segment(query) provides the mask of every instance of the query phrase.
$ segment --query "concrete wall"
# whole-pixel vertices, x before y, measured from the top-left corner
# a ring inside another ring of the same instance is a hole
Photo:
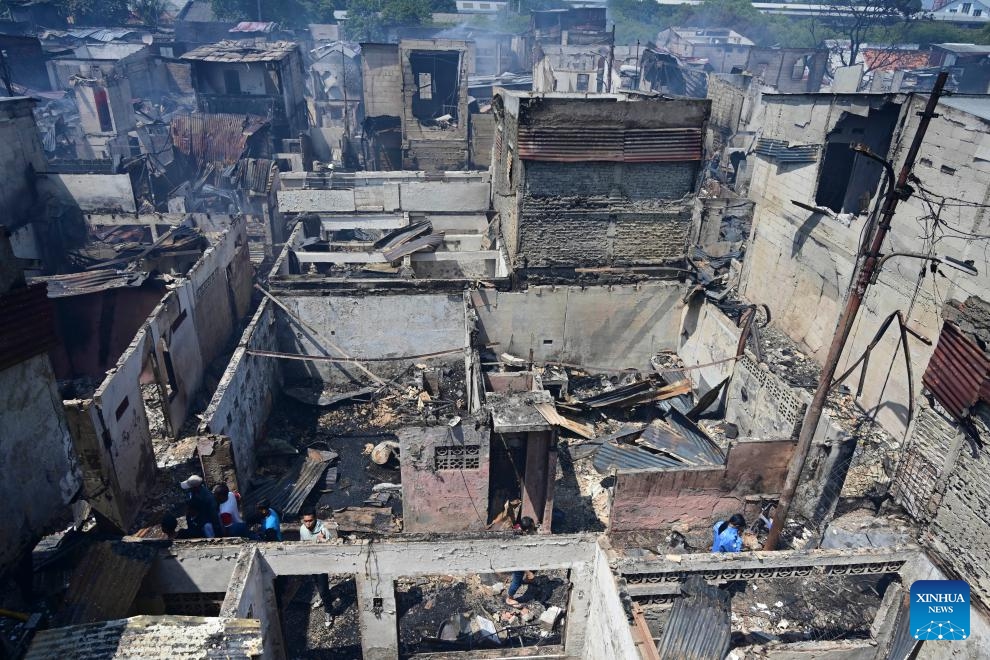
[[[268,419],[281,379],[280,362],[270,358],[246,354],[248,349],[277,351],[275,310],[269,301],[263,300],[243,334],[217,389],[204,414],[200,429],[201,434],[213,433],[229,437],[233,447],[238,483],[248,484],[255,468],[255,445]]]
[[[483,288],[471,293],[471,300],[478,315],[479,343],[497,343],[496,350],[528,359],[531,349],[536,362],[559,361],[590,367],[649,369],[649,359],[661,350],[676,350],[679,345],[682,301],[686,286],[676,283],[651,284],[607,287],[532,287],[522,292],[501,292]]]
[[[737,425],[739,429],[739,436],[768,439],[788,439],[797,436],[806,407],[810,401],[808,394],[791,388],[779,377],[763,365],[757,364],[749,352],[735,363],[732,380],[728,384],[726,398],[726,420]]]
[[[253,547],[243,551],[238,559],[233,571],[227,595],[221,608],[220,617],[255,619],[261,621],[264,657],[278,660],[285,657],[277,596],[275,592],[274,573],[263,557]]]
[[[582,656],[586,660],[597,660],[605,658],[620,658],[633,659],[641,657],[640,652],[636,645],[620,599],[615,580],[609,565],[606,553],[599,549],[594,559],[592,577],[594,585],[591,593],[587,620],[583,622],[574,622],[570,625],[582,625],[586,630],[586,641]]]
[[[916,657],[920,660],[981,660],[986,657],[986,651],[990,646],[990,624],[985,607],[978,607],[974,602],[979,596],[977,586],[971,583],[970,636],[966,641],[946,642],[932,642],[922,643]],[[959,579],[948,574],[933,563],[933,558],[922,553],[918,553],[915,559],[902,569],[902,582],[907,586],[917,580],[930,580]],[[935,555],[939,564],[944,560],[944,556]]]
[[[156,479],[156,465],[147,416],[140,386],[142,374],[152,349],[150,336],[145,326],[140,331],[91,399],[65,401],[66,416],[83,472],[83,494],[94,510],[123,531],[128,531],[149,492],[148,485]]]
[[[654,530],[664,526],[678,524],[704,528],[704,523],[711,525],[733,513],[746,510],[746,496],[778,493],[782,487],[794,446],[791,441],[739,441],[730,446],[725,466],[646,471],[617,471],[609,519],[609,532]]]
[[[740,329],[714,305],[705,303],[700,297],[694,297],[690,306],[685,311],[681,337],[682,343],[677,352],[686,365],[710,365],[699,369],[695,369],[685,372],[684,376],[690,380],[698,393],[703,394],[732,374],[736,363],[732,359],[737,352]]]
[[[437,427],[406,427],[397,432],[400,442],[403,512],[403,532],[415,533],[481,531],[485,529],[488,513],[490,454],[490,430],[486,427],[476,428],[468,422],[452,429],[446,425]],[[479,445],[479,469],[452,469],[438,470],[434,467],[436,447],[458,446]]]
[[[16,257],[28,259],[42,259],[42,254],[29,221],[28,213],[37,201],[32,182],[33,173],[47,170],[47,164],[43,149],[36,129],[32,112],[34,101],[27,98],[13,98],[0,101],[0,160],[0,172],[5,173],[0,179],[0,205],[4,210],[3,224],[12,232],[11,241]]]
[[[753,302],[769,304],[775,323],[817,359],[823,361],[850,280],[856,248],[865,221],[862,216],[853,218],[849,226],[828,216],[807,213],[791,204],[791,199],[813,204],[821,163],[777,165],[758,155],[750,158],[753,174],[750,196],[756,203],[751,237],[744,267],[742,294]],[[981,242],[949,229],[933,251],[918,226],[931,226],[930,211],[919,192],[899,206],[885,250],[946,254],[962,259],[973,259],[980,276],[974,277],[946,269],[943,276],[919,278],[920,263],[915,259],[893,258],[880,274],[877,284],[869,289],[839,368],[840,372],[860,356],[884,319],[896,310],[906,311],[911,327],[934,339],[942,325],[941,301],[952,297],[962,299],[990,288],[989,264]],[[964,200],[948,204],[941,214],[942,222],[961,231],[976,234],[990,234],[990,213],[985,205],[990,188],[990,162],[984,159],[985,138],[990,122],[965,112],[966,97],[944,99],[925,139],[914,171],[926,189]],[[793,143],[820,143],[845,112],[862,116],[886,97],[859,95],[819,96],[767,95],[763,137],[788,140]],[[916,395],[932,349],[910,338],[916,390],[908,393],[903,358],[895,355],[895,337],[893,331],[880,342],[872,357],[861,403],[868,411],[877,408],[879,422],[894,435],[903,435],[907,425],[907,401]],[[918,98],[900,108],[905,127],[895,137],[891,151],[895,172],[901,165],[925,99]],[[847,381],[850,385],[858,380],[858,370]]]
[[[65,174],[51,173],[46,176],[55,188],[66,193],[70,200],[84,212],[137,213],[135,198],[129,174]]]
[[[366,117],[389,116],[399,117],[402,113],[402,69],[399,62],[398,46],[394,44],[362,44],[362,57],[361,57],[363,92]]]
[[[168,412],[173,434],[177,434],[188,414],[194,398],[202,388],[204,372],[226,347],[241,319],[247,312],[250,301],[253,270],[251,265],[244,218],[239,218],[212,240],[213,245],[205,251],[182,283],[167,294],[149,319],[149,328],[158,367],[159,379],[169,390]],[[169,380],[165,365],[167,351],[173,366],[174,381]]]
[[[309,332],[301,329],[279,312],[278,317],[278,345],[282,351],[310,355],[324,355],[318,344],[326,345],[332,358],[341,355],[328,347],[330,341],[348,356],[382,358],[410,356],[465,348],[465,303],[461,294],[414,294],[404,296],[282,296],[282,302],[291,310],[292,314],[317,331],[322,338],[311,339]],[[331,384],[345,386],[354,383],[367,383],[368,377],[353,366],[345,363],[292,361],[283,366],[286,380],[316,378]],[[368,364],[372,372],[385,377],[396,377],[410,365],[423,360],[414,358]],[[462,352],[435,358],[441,362],[461,362],[464,358]]]
[[[42,354],[0,371],[0,465],[3,471],[0,493],[8,508],[8,514],[0,522],[0,573],[5,573],[22,553],[69,517],[68,505],[75,497],[81,485],[81,478],[49,358]]]
[[[392,183],[384,182],[376,186],[361,186],[350,189],[321,190],[317,189],[280,189],[277,194],[280,210],[284,213],[316,212],[321,213],[371,212],[375,211],[392,212],[473,212],[486,211],[489,207],[489,184],[483,181],[455,181],[442,182],[406,181]]]

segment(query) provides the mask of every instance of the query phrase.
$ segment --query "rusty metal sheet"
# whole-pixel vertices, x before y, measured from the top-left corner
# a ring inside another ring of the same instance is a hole
[[[48,300],[47,287],[44,283],[39,283],[0,294],[0,371],[47,351],[57,343],[54,321],[54,309],[52,303]]]
[[[965,336],[954,323],[945,321],[935,351],[930,360],[923,378],[923,384],[949,413],[958,419],[967,418],[972,407],[979,401],[990,402],[990,359],[977,344]]]
[[[245,151],[249,137],[267,123],[265,119],[257,116],[222,113],[175,114],[171,121],[171,133],[174,146],[182,153],[195,159],[197,164],[214,163],[231,164],[241,158]]]
[[[96,543],[89,549],[72,574],[63,607],[59,612],[57,618],[59,625],[72,625],[123,618],[128,614],[144,578],[157,554],[156,547],[134,542],[113,542],[105,541]]]
[[[519,126],[518,153],[520,158],[528,160],[563,162],[603,161],[608,162],[679,162],[696,161],[702,158],[702,132],[700,128],[640,129],[616,127],[557,126]]]
[[[148,273],[143,271],[127,271],[111,269],[45,277],[36,279],[42,283],[47,284],[47,298],[58,298],[95,293],[112,289],[141,286],[148,277]]]

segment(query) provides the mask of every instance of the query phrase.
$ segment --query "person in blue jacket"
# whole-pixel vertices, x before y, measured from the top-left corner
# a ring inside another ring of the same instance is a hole
[[[257,503],[257,510],[262,520],[261,540],[266,541],[282,541],[281,522],[279,515],[270,505],[270,501],[266,498]]]
[[[720,521],[716,523],[713,529],[713,537],[712,552],[741,552],[743,546],[742,535],[747,523],[741,514],[734,514],[726,521]]]

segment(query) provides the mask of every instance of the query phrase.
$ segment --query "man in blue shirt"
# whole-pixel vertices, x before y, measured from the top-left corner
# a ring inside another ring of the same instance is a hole
[[[747,523],[741,514],[733,514],[728,521],[719,521],[713,528],[713,539],[712,552],[741,552],[743,546],[742,535]]]
[[[282,541],[281,525],[280,518],[277,512],[271,508],[268,498],[261,500],[257,505],[257,509],[262,519],[261,539],[265,541]]]

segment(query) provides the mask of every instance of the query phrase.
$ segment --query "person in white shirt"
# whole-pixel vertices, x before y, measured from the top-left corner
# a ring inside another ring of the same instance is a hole
[[[247,526],[244,522],[239,511],[239,501],[237,493],[230,490],[226,484],[221,483],[213,488],[212,493],[218,505],[220,522],[223,527],[224,536],[241,537],[247,536],[248,530]]]
[[[312,542],[324,542],[330,539],[331,535],[323,521],[318,519],[314,509],[308,508],[302,512],[299,533],[301,541]],[[317,596],[313,601],[313,608],[322,606],[329,616],[332,605],[331,591],[329,584],[329,576],[325,574],[318,574],[314,576],[317,588]]]

